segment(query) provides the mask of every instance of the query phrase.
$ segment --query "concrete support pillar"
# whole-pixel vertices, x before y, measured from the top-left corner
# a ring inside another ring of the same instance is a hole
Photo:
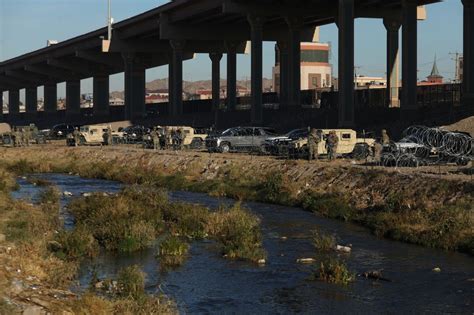
[[[74,119],[79,118],[80,114],[80,80],[72,80],[66,82],[66,117],[69,119]]]
[[[9,106],[9,118],[17,116],[19,114],[20,94],[19,89],[12,89],[14,90],[9,90],[9,102],[8,100]]]
[[[3,93],[5,91],[1,90],[0,90],[0,121],[3,121],[3,104],[4,106]]]
[[[402,58],[402,90],[401,109],[404,111],[411,111],[417,109],[417,0],[403,0],[402,5],[403,28],[402,29],[402,46],[403,51]]]
[[[222,58],[222,53],[210,53],[209,55],[212,62],[212,101],[214,111],[219,109],[220,101],[220,62]]]
[[[289,69],[289,49],[287,41],[280,41],[276,44],[278,45],[279,57],[280,74],[280,78],[279,82],[280,86],[279,90],[280,106],[283,107],[287,106],[289,103],[289,79],[288,75]]]
[[[387,103],[388,107],[400,107],[399,94],[399,86],[400,88],[399,77],[399,30],[401,26],[401,21],[396,18],[385,18],[384,23],[387,33]]]
[[[301,106],[301,34],[302,20],[299,18],[295,18],[291,17],[286,19],[289,27],[288,54],[288,104],[291,106]]]
[[[38,96],[37,91],[37,87],[35,86],[33,87],[27,87],[25,90],[25,110],[27,118],[31,119],[35,117],[37,113]]]
[[[93,81],[93,103],[94,101],[93,110],[94,116],[108,116],[110,112],[109,103],[109,76],[104,74],[105,75],[100,75],[94,76]]]
[[[170,74],[169,82],[170,86],[169,91],[170,103],[170,109],[169,113],[173,116],[177,116],[183,114],[183,57],[184,49],[186,42],[182,40],[171,40],[170,43],[172,48],[170,68]]]
[[[130,120],[146,118],[145,92],[146,86],[145,69],[140,60],[133,54],[124,54],[125,68],[125,119]]]
[[[464,8],[463,41],[464,41],[463,48],[463,93],[464,103],[470,105],[474,104],[474,40],[473,36],[474,32],[474,0],[462,0]]]
[[[236,54],[237,45],[236,43],[226,42],[227,56],[227,101],[226,105],[228,110],[235,110],[237,102],[236,96],[237,84],[237,52]]]
[[[251,27],[251,107],[251,122],[254,124],[259,124],[263,122],[263,102],[262,98],[263,86],[262,80],[263,72],[263,27],[264,21],[263,17],[252,15],[248,15],[248,20]]]
[[[57,112],[57,85],[54,81],[54,83],[46,83],[44,86],[44,112],[52,114]]]
[[[355,125],[354,108],[354,0],[339,0],[338,15],[339,39],[339,51],[338,55],[339,61],[339,72],[338,76],[339,84],[339,104],[338,108],[339,122],[339,127],[352,127]]]

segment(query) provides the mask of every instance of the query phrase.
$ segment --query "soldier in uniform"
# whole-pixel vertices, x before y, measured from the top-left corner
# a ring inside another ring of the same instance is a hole
[[[153,142],[153,150],[157,151],[159,149],[160,141],[158,132],[156,127],[155,126],[150,134],[151,137]]]
[[[335,131],[331,131],[328,136],[326,144],[328,153],[328,157],[330,161],[335,160],[336,158],[337,147],[338,145],[339,139]]]
[[[107,129],[107,144],[111,146],[113,145],[113,139],[112,130],[110,126]]]
[[[380,165],[381,159],[382,154],[383,146],[381,142],[382,141],[376,141],[373,148],[374,156],[374,162]]]
[[[308,147],[309,151],[308,160],[310,161],[314,159],[318,160],[319,156],[318,148],[321,140],[319,132],[314,128],[311,128],[308,137]]]
[[[171,147],[172,143],[172,130],[168,127],[166,127],[165,130],[165,137],[166,143],[165,148],[168,149]]]
[[[381,135],[382,145],[385,146],[386,146],[390,144],[390,138],[387,133],[387,131],[388,130],[384,129],[381,131]]]
[[[177,132],[178,140],[178,144],[179,150],[183,150],[184,148],[184,143],[185,137],[184,130],[181,128],[179,128]]]
[[[19,138],[17,132],[17,127],[13,127],[11,134],[11,138],[13,146],[13,147],[17,147],[18,145]]]
[[[26,145],[28,147],[30,146],[31,132],[31,127],[26,127],[24,130],[24,136],[25,140],[24,145]]]
[[[24,128],[19,128],[18,133],[19,133],[20,143],[19,141],[19,146],[22,147],[25,145],[25,132]]]
[[[73,132],[73,134],[75,146],[78,146],[80,142],[80,134],[79,129],[80,128],[76,127]]]

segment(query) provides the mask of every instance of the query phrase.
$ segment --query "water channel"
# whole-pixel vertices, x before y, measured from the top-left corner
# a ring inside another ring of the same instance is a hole
[[[259,203],[248,202],[243,205],[261,217],[264,246],[268,253],[267,264],[261,267],[243,262],[226,260],[221,257],[213,242],[206,241],[194,242],[191,247],[189,258],[182,267],[165,273],[159,272],[159,262],[154,258],[155,248],[130,255],[118,255],[103,253],[93,262],[84,262],[79,275],[79,290],[88,286],[94,269],[101,278],[113,278],[120,268],[137,263],[147,275],[147,288],[150,293],[162,291],[176,301],[182,313],[262,313],[266,314],[311,313],[459,313],[470,314],[474,313],[474,257],[463,254],[432,249],[376,238],[363,228],[355,225],[324,218],[300,209]],[[336,234],[341,244],[352,244],[354,250],[349,254],[334,254],[345,260],[350,270],[359,274],[371,270],[383,270],[383,275],[392,282],[375,281],[358,276],[355,282],[347,286],[335,285],[309,279],[317,265],[303,265],[296,262],[298,258],[314,257],[318,261],[318,255],[311,244],[310,231],[316,227],[331,234]],[[89,192],[117,193],[123,186],[118,182],[86,179],[75,176],[56,174],[35,175],[51,182],[63,192],[67,191],[76,196]],[[233,200],[219,199],[202,194],[178,191],[170,193],[170,200],[198,204],[213,208],[226,204],[233,204]],[[37,201],[37,196],[42,188],[33,185],[24,179],[19,179],[20,189],[12,194],[16,198]],[[66,228],[73,228],[74,220],[64,208],[72,197],[62,196],[61,201],[61,216],[64,220]],[[441,272],[432,272],[435,267],[441,268]]]

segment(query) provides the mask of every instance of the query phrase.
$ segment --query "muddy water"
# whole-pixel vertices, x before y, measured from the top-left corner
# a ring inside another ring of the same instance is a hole
[[[245,206],[261,217],[264,237],[264,245],[268,253],[267,265],[261,267],[241,262],[228,261],[220,257],[213,242],[196,242],[192,244],[189,260],[180,269],[166,273],[160,273],[158,263],[154,257],[154,249],[131,255],[119,255],[103,254],[94,263],[86,262],[80,272],[80,289],[88,286],[93,271],[98,273],[99,277],[114,277],[119,269],[130,264],[139,264],[148,275],[147,288],[151,293],[163,291],[175,300],[183,313],[409,313],[459,313],[472,314],[474,310],[474,282],[468,280],[474,278],[474,258],[463,254],[440,251],[376,238],[363,228],[349,224],[323,218],[300,209],[256,203],[246,203]],[[370,270],[383,270],[384,276],[392,282],[376,282],[360,277],[352,284],[346,287],[307,280],[316,266],[296,264],[296,259],[304,257],[320,258],[314,251],[308,236],[315,227],[327,232],[337,234],[341,244],[353,244],[353,252],[349,255],[341,255],[353,272],[360,273]],[[83,179],[78,177],[59,175],[40,175],[56,184],[61,190],[71,192],[75,195],[92,191],[117,192],[122,185],[113,182]],[[212,198],[206,195],[186,192],[174,192],[170,194],[172,200],[203,204],[212,208],[225,204],[232,204],[232,200]],[[34,199],[39,189],[20,179],[21,188],[14,197]],[[62,214],[69,226],[74,222],[64,210]],[[441,272],[436,273],[431,270],[435,267],[441,268]],[[62,203],[66,204],[69,198],[64,197]]]

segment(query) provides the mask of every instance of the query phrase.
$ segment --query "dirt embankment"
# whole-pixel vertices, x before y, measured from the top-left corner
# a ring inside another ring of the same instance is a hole
[[[470,176],[450,174],[448,168],[444,168],[439,176],[439,169],[426,168],[401,170],[365,167],[348,161],[339,161],[332,163],[325,161],[314,162],[286,160],[237,154],[210,154],[198,152],[156,152],[128,147],[90,147],[70,148],[59,146],[50,146],[0,150],[0,158],[9,161],[24,159],[30,162],[77,166],[84,170],[93,163],[102,162],[112,170],[118,167],[124,170],[140,170],[145,173],[166,175],[181,174],[188,180],[193,181],[217,180],[231,177],[261,180],[268,173],[277,172],[282,174],[293,195],[297,195],[303,191],[309,190],[320,193],[338,193],[348,197],[352,205],[360,209],[384,204],[387,198],[396,196],[402,199],[408,207],[421,201],[429,207],[443,205],[448,202],[454,202],[459,198],[474,197],[474,185]]]
[[[470,134],[470,135],[474,137],[474,116],[472,116],[465,119],[459,121],[451,125],[443,127],[444,129],[455,132],[466,132]]]

